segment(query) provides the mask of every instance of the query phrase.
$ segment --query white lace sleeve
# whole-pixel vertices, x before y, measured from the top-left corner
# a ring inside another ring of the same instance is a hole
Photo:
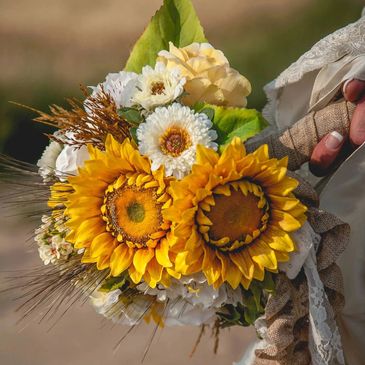
[[[335,62],[348,54],[355,57],[365,53],[365,16],[363,11],[363,15],[358,21],[338,30],[324,38],[314,45],[309,51],[304,54],[284,71],[273,81],[264,87],[268,99],[268,103],[263,111],[264,116],[273,124],[278,123],[280,127],[281,120],[278,121],[276,117],[278,102],[283,88],[296,83],[300,80],[304,79],[312,73],[331,63]]]

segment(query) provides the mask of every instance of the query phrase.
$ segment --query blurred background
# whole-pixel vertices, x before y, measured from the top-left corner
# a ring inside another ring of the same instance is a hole
[[[81,96],[79,85],[94,85],[103,80],[107,73],[121,70],[135,41],[155,11],[161,5],[162,0],[0,0],[0,152],[31,162],[36,162],[47,143],[47,138],[42,134],[50,130],[31,121],[35,114],[8,102],[15,101],[47,112],[49,103],[65,105],[64,97]],[[208,38],[215,47],[224,51],[231,64],[252,82],[253,92],[249,99],[249,107],[261,109],[266,102],[262,87],[276,76],[321,38],[339,28],[359,18],[364,1],[358,0],[193,0]],[[114,355],[112,349],[125,330],[105,324],[88,306],[74,308],[53,330],[49,331],[50,324],[38,325],[36,318],[16,325],[19,314],[14,312],[14,295],[0,294],[0,363],[5,365],[112,364],[139,364],[152,333],[151,328],[143,327],[123,342],[118,352]],[[181,329],[166,329],[157,335],[145,364],[177,364],[202,365],[229,364],[238,359],[247,345],[255,337],[253,330],[237,329],[222,332],[220,350],[217,356],[212,355],[213,340],[206,335],[194,358],[188,359],[198,333],[197,329],[185,328]],[[5,217],[0,209],[0,270],[15,270],[37,264],[37,254],[23,245],[33,229],[32,223],[19,225],[18,219]]]

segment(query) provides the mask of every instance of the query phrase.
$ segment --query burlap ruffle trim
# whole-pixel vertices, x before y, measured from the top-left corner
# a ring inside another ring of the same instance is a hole
[[[309,326],[308,287],[305,274],[302,270],[295,280],[289,280],[284,273],[277,276],[277,293],[269,298],[265,312],[265,318],[267,329],[265,339],[269,345],[264,349],[256,349],[254,365],[306,365],[311,364],[311,358],[308,343]],[[264,143],[269,145],[270,156],[278,158],[289,157],[288,169],[293,171],[297,169],[304,163],[308,161],[315,146],[323,136],[335,129],[345,135],[348,131],[349,125],[354,109],[353,104],[342,102],[331,105],[319,112],[310,114],[289,129],[276,135],[270,136],[262,140],[246,144],[247,149],[250,153]],[[300,181],[300,185],[296,192],[296,196],[309,207],[308,220],[315,232],[321,235],[321,242],[317,254],[318,271],[336,317],[340,313],[344,305],[344,298],[342,274],[336,262],[339,256],[345,249],[349,241],[350,227],[333,215],[318,209],[318,198],[316,193],[310,185],[299,177],[294,177]]]
[[[289,280],[285,274],[279,274],[276,282],[277,286],[276,294],[269,298],[265,312],[267,330],[265,338],[268,344],[264,350],[256,350],[254,365],[306,365],[311,364],[311,359],[308,344],[309,323],[308,316],[309,312],[308,303],[308,287],[303,270],[294,281]],[[338,257],[347,246],[350,231],[349,226],[330,214],[319,210],[315,208],[311,208],[308,215],[308,219],[315,231],[323,237],[317,254],[318,270],[330,302],[336,315],[341,312],[344,305],[343,284],[341,271],[335,263]]]

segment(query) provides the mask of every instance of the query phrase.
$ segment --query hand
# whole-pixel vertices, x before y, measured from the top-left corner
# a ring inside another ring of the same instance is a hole
[[[323,176],[328,174],[334,166],[352,150],[365,142],[365,81],[356,80],[352,80],[345,83],[343,89],[344,98],[349,101],[357,104],[353,117],[351,121],[349,135],[347,136],[343,136],[339,133],[335,131],[325,136],[317,145],[313,151],[309,165],[311,172],[317,176]]]

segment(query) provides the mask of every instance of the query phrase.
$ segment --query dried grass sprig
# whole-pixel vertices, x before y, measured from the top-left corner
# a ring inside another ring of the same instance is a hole
[[[119,142],[123,142],[125,138],[131,137],[129,129],[130,129],[129,123],[120,116],[116,105],[113,99],[102,88],[96,95],[88,95],[86,87],[80,87],[87,99],[84,102],[76,98],[70,98],[66,99],[69,107],[68,109],[55,104],[51,105],[49,114],[31,107],[16,103],[15,104],[36,112],[39,116],[33,119],[34,121],[49,126],[59,129],[61,133],[58,135],[48,135],[49,138],[63,144],[71,145],[77,148],[87,144],[91,144],[100,149],[104,149],[104,142],[109,133]],[[64,136],[67,131],[73,133],[73,138]]]
[[[63,304],[64,309],[55,320],[54,324],[77,302],[84,302],[96,289],[109,273],[106,271],[101,271],[97,270],[95,265],[87,264],[80,264],[80,256],[76,255],[66,262],[55,266],[44,266],[32,270],[15,273],[7,278],[7,286],[1,293],[14,290],[22,292],[20,296],[16,299],[22,302],[17,311],[22,311],[22,316],[19,321],[20,322],[29,316],[38,312],[43,308],[43,314],[40,319],[40,322],[46,319],[54,319]]]

